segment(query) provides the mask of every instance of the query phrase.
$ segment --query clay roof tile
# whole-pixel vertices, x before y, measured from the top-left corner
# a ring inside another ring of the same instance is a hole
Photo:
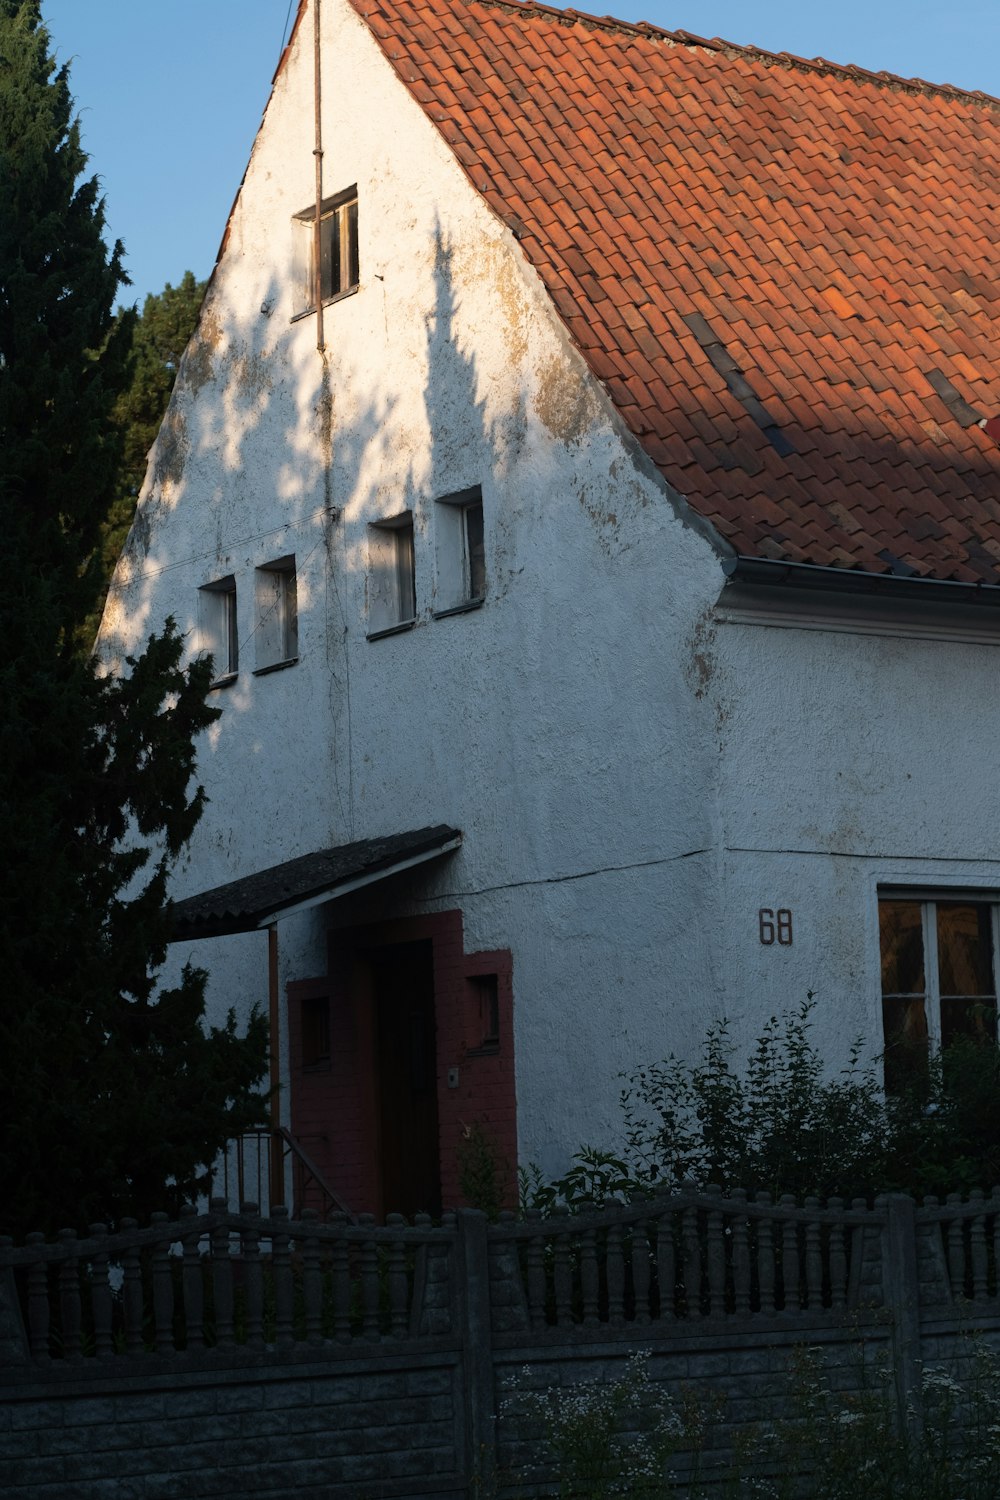
[[[1000,101],[961,90],[567,11],[524,0],[400,0],[382,11],[355,0],[403,82],[428,113],[491,208],[510,225],[582,354],[667,480],[739,551],[880,571],[896,568],[939,577],[996,578],[1000,544],[1000,447],[973,424],[1000,411],[993,356],[1000,341],[1000,278],[995,273]],[[731,364],[695,337],[685,319],[700,315]]]

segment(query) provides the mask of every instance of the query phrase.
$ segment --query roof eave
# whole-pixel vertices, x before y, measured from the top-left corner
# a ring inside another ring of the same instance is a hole
[[[912,575],[871,573],[863,570],[737,555],[721,559],[723,571],[731,582],[762,587],[788,587],[844,596],[862,596],[930,603],[1000,607],[1000,584],[969,582]]]

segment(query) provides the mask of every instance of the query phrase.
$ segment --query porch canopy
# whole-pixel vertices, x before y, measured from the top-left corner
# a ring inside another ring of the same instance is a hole
[[[444,824],[404,833],[358,841],[305,855],[173,903],[171,941],[211,938],[264,929],[283,918],[369,884],[456,849],[461,843],[461,831]]]

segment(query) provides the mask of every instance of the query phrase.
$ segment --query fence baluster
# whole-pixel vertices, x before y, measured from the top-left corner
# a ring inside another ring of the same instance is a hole
[[[676,1315],[676,1262],[673,1215],[664,1208],[656,1220],[656,1247],[657,1281],[660,1319],[674,1319]]]
[[[350,1321],[351,1290],[347,1230],[348,1219],[345,1213],[338,1211],[331,1216],[331,1222],[337,1231],[337,1236],[333,1243],[331,1259],[333,1286],[333,1311],[334,1319],[333,1336],[339,1342],[348,1342],[351,1336]]]
[[[173,1350],[173,1290],[168,1243],[155,1243],[152,1250],[152,1276],[154,1336],[155,1350],[161,1353]],[[169,1219],[165,1211],[151,1214],[151,1226],[169,1223]]]
[[[137,1354],[143,1352],[143,1301],[142,1270],[139,1248],[134,1244],[124,1250],[122,1257],[123,1277],[123,1310],[125,1329],[125,1345],[127,1354]],[[126,1234],[138,1228],[138,1220],[126,1217],[120,1221],[120,1230]]]
[[[96,1358],[104,1358],[113,1354],[112,1322],[112,1298],[109,1280],[109,1259],[106,1245],[107,1227],[104,1223],[92,1223],[88,1229],[88,1235],[96,1244],[90,1263],[89,1277],[90,1285],[90,1302],[93,1321]]]
[[[202,1348],[205,1342],[204,1327],[204,1288],[202,1258],[200,1248],[200,1237],[196,1231],[181,1236],[183,1255],[182,1278],[184,1309],[185,1347],[189,1349]],[[185,1204],[179,1212],[181,1225],[198,1217],[196,1207]]]
[[[640,1324],[648,1324],[650,1320],[650,1247],[648,1235],[648,1223],[644,1220],[637,1220],[632,1227],[631,1238],[631,1268],[634,1303],[634,1320]],[[634,1204],[642,1201],[642,1195],[636,1193],[632,1200]]]
[[[969,1192],[969,1202],[980,1210],[972,1220],[970,1235],[973,1289],[973,1297],[978,1300],[987,1297],[987,1253],[984,1193],[977,1189]]]
[[[698,1212],[697,1207],[691,1206],[683,1210],[682,1219],[683,1275],[686,1316],[692,1321],[701,1319],[701,1249],[699,1237]]]
[[[706,1248],[708,1291],[708,1309],[710,1317],[721,1316],[725,1310],[725,1283],[726,1279],[724,1217],[721,1208],[711,1208],[707,1216]],[[721,1200],[721,1186],[709,1183],[705,1191],[714,1198]]]
[[[807,1221],[805,1235],[805,1260],[806,1306],[812,1310],[822,1306],[822,1279],[823,1271],[820,1224],[818,1219],[812,1218]],[[808,1210],[818,1214],[820,1207],[819,1200],[815,1197],[806,1197],[804,1206]]]
[[[782,1221],[781,1232],[781,1258],[782,1308],[786,1312],[800,1309],[800,1275],[797,1224],[794,1219],[786,1218]],[[783,1194],[779,1200],[779,1207],[787,1212],[795,1208],[797,1202],[792,1194]]]
[[[246,1329],[248,1347],[258,1349],[263,1347],[263,1270],[260,1258],[260,1237],[256,1222],[241,1226],[241,1251],[243,1260],[246,1301]],[[256,1221],[259,1217],[259,1204],[252,1201],[240,1201],[240,1215]]]
[[[613,1326],[621,1326],[624,1320],[625,1265],[622,1244],[622,1230],[619,1223],[613,1222],[607,1227],[605,1250],[606,1280],[608,1311],[608,1322]],[[613,1209],[618,1205],[611,1204]]]
[[[272,1258],[274,1281],[275,1311],[275,1343],[277,1347],[288,1347],[294,1343],[293,1315],[294,1299],[288,1228],[288,1209],[286,1205],[275,1205],[271,1210],[270,1218],[274,1224],[272,1239]]]
[[[361,1243],[362,1338],[375,1341],[379,1336],[379,1298],[377,1249],[374,1237],[375,1219],[373,1214],[358,1214],[358,1227],[368,1232],[368,1237]]]
[[[864,1269],[866,1239],[868,1232],[867,1222],[850,1226],[847,1305],[853,1308],[858,1306],[862,1295],[862,1277]],[[867,1215],[868,1209],[867,1199],[857,1196],[851,1199],[851,1214]]]
[[[556,1325],[560,1327],[568,1326],[572,1320],[572,1285],[573,1273],[569,1234],[566,1222],[568,1218],[568,1205],[560,1204],[553,1211],[553,1216],[560,1223],[561,1227],[554,1240],[554,1285],[556,1316]]]
[[[304,1327],[304,1339],[311,1344],[321,1343],[322,1311],[322,1281],[320,1267],[320,1246],[315,1230],[318,1214],[314,1208],[303,1208],[300,1215],[302,1231],[296,1238],[296,1248],[301,1257]]]
[[[62,1229],[58,1235],[66,1253],[59,1270],[59,1289],[60,1317],[63,1357],[71,1362],[81,1358],[81,1336],[82,1318],[78,1253],[74,1253],[77,1240],[76,1232],[71,1229]]]
[[[750,1311],[750,1297],[751,1281],[748,1237],[747,1196],[745,1190],[734,1190],[731,1197],[737,1211],[731,1219],[732,1248],[733,1312],[738,1316],[746,1316]]]
[[[591,1218],[590,1227],[585,1229],[581,1238],[580,1264],[581,1268],[581,1285],[584,1325],[591,1326],[598,1324],[599,1302],[599,1269],[596,1244],[596,1230],[593,1226],[592,1217],[595,1212],[595,1205],[590,1201],[584,1201],[581,1205],[582,1214]]]
[[[230,1347],[234,1341],[234,1297],[229,1225],[219,1221],[211,1229],[212,1282],[213,1288],[216,1339],[216,1347]],[[228,1204],[222,1197],[210,1199],[210,1212],[220,1215],[227,1213]]]
[[[957,1214],[948,1222],[948,1268],[953,1298],[964,1298],[966,1294],[965,1267],[964,1227],[962,1219]],[[949,1208],[957,1209],[962,1202],[959,1193],[951,1193],[947,1195],[946,1204]]]
[[[756,1222],[757,1268],[760,1311],[765,1315],[773,1315],[776,1309],[775,1302],[775,1261],[773,1220],[768,1216],[761,1216]],[[754,1201],[764,1207],[770,1207],[771,1203],[770,1193],[758,1190]]]
[[[405,1242],[401,1234],[390,1243],[388,1278],[390,1309],[390,1333],[395,1338],[405,1337],[408,1325],[408,1280],[405,1253]],[[399,1230],[405,1229],[407,1221],[403,1215],[394,1213],[387,1215],[387,1226]]]
[[[527,1242],[526,1251],[527,1288],[530,1322],[532,1327],[539,1328],[545,1326],[546,1281],[544,1263],[544,1238],[541,1232],[541,1211],[535,1207],[527,1210],[526,1219],[533,1227],[535,1231]]]
[[[49,1347],[50,1311],[47,1262],[40,1260],[30,1264],[28,1275],[28,1293],[29,1327],[32,1357],[37,1360],[49,1360],[51,1356]],[[44,1235],[40,1232],[31,1232],[26,1237],[26,1246],[41,1246],[44,1242]]]
[[[835,1309],[842,1309],[846,1304],[847,1265],[846,1242],[847,1226],[839,1216],[843,1214],[844,1208],[843,1199],[837,1196],[829,1198],[827,1207],[838,1214],[838,1220],[829,1226],[828,1244],[831,1306]]]

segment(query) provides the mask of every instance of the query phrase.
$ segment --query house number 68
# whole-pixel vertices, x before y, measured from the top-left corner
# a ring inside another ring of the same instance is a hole
[[[759,937],[761,945],[770,946],[776,942],[782,946],[791,946],[793,942],[793,919],[791,910],[786,908],[777,909],[761,908],[759,912]]]

